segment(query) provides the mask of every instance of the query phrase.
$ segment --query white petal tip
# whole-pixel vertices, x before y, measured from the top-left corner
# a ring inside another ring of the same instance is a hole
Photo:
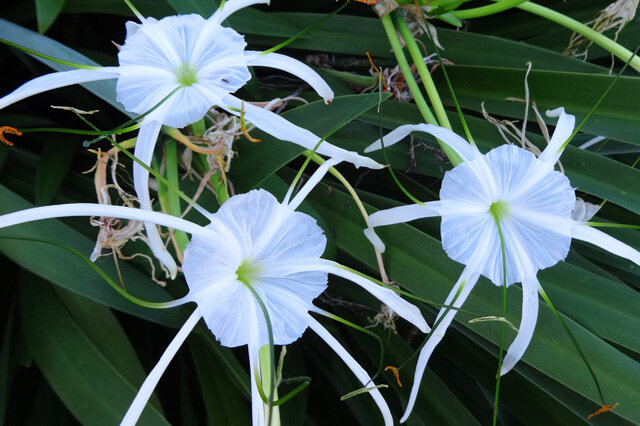
[[[510,363],[509,365],[505,364],[504,363],[501,367],[500,374],[502,376],[506,374],[510,371],[511,371],[514,366],[514,364]]]
[[[402,418],[401,418],[399,422],[401,423],[405,423],[407,420],[410,414],[411,413],[405,413]]]
[[[420,331],[426,334],[430,332],[431,330],[426,321],[424,318],[420,318],[422,319],[418,322],[413,324],[420,330]]]
[[[563,107],[559,107],[557,108],[552,110],[548,110],[544,113],[549,117],[558,117],[563,114],[565,114],[565,111]]]
[[[378,237],[373,228],[367,228],[363,230],[364,234],[374,247],[382,253],[384,253],[386,249],[385,245],[382,240]]]
[[[366,153],[372,152],[380,149],[381,147],[380,140],[378,140],[373,143],[365,148],[364,151]]]

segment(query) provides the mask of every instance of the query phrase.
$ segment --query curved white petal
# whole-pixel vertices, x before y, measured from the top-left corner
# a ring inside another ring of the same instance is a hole
[[[47,74],[33,79],[24,84],[11,93],[0,99],[0,109],[26,98],[46,91],[75,84],[101,80],[117,78],[119,77],[118,67],[105,67],[93,70],[83,69],[78,69]]]
[[[137,422],[162,375],[173,358],[201,317],[200,310],[196,309],[182,327],[167,348],[156,365],[145,380],[121,422],[121,426],[134,426]]]
[[[269,67],[285,71],[294,75],[307,83],[324,99],[325,103],[330,103],[334,97],[334,93],[321,76],[310,67],[302,62],[287,56],[276,53],[263,54],[255,51],[247,51],[245,54],[247,59],[246,64],[250,66],[260,66]]]
[[[363,229],[364,234],[374,247],[382,253],[386,252],[386,247],[384,243],[380,237],[376,234],[374,228],[370,227]]]
[[[367,373],[336,339],[315,319],[309,318],[309,327],[332,348],[365,387],[369,388],[373,388],[375,384]],[[378,390],[374,388],[369,393],[372,397],[379,408],[383,417],[386,426],[393,426],[393,419],[390,410],[386,402]]]
[[[249,103],[244,104],[245,119],[263,131],[279,139],[295,143],[309,150],[313,150],[321,138],[315,135],[311,132],[301,127],[294,125],[279,115],[265,109],[253,105]],[[316,152],[319,154],[331,157],[351,163],[357,167],[365,167],[375,169],[381,169],[383,166],[371,159],[333,145],[324,140],[320,145]],[[242,101],[234,96],[230,95],[223,99],[224,103],[220,106],[228,112],[237,116],[241,116]]]
[[[640,252],[626,244],[616,239],[601,231],[582,223],[576,223],[571,230],[572,237],[581,240],[588,242],[597,246],[618,256],[628,259],[638,265],[640,265]]]
[[[408,222],[422,218],[439,216],[440,214],[439,210],[440,202],[427,202],[420,205],[418,204],[406,205],[378,211],[369,216],[369,223],[371,227],[375,227]]]
[[[538,314],[538,289],[539,283],[534,273],[533,275],[525,276],[522,282],[523,297],[521,322],[519,327],[518,334],[510,346],[504,359],[502,364],[500,374],[503,375],[510,371],[521,358],[525,352],[531,340],[536,325]]]
[[[150,166],[156,141],[163,123],[158,119],[152,119],[146,118],[143,122],[137,138],[134,154],[138,159],[148,166]],[[172,278],[176,276],[177,272],[177,266],[172,256],[165,248],[156,225],[151,222],[145,222],[146,233],[149,241],[149,245],[154,254],[168,269]],[[134,162],[133,167],[134,185],[141,208],[147,210],[152,211],[149,189],[149,171],[136,162]]]
[[[222,7],[217,10],[209,19],[210,22],[214,22],[219,24],[223,22],[231,15],[240,9],[253,5],[258,4],[269,4],[271,0],[227,0]]]
[[[381,286],[357,274],[342,268],[339,264],[321,258],[314,269],[324,271],[344,278],[358,285],[378,299],[401,317],[415,325],[419,330],[425,333],[430,329],[420,311],[416,306],[401,298],[397,293],[390,289]]]
[[[67,217],[92,216],[111,217],[155,223],[160,225],[179,230],[195,235],[201,235],[210,238],[217,238],[217,234],[206,228],[186,220],[162,213],[120,206],[98,204],[80,203],[75,203],[31,208],[0,216],[0,228],[2,228],[33,221],[56,218]]]
[[[307,196],[326,174],[330,168],[340,163],[339,159],[331,158],[323,163],[312,175],[292,200],[289,202],[294,187],[290,187],[283,201],[283,204],[287,204],[291,210],[295,210],[304,200]]]
[[[383,137],[382,141],[379,139],[367,147],[364,151],[366,153],[377,150],[382,148],[382,142],[387,147],[395,144],[403,139],[413,132],[424,132],[432,135],[447,145],[452,149],[465,161],[469,161],[474,159],[481,154],[476,147],[470,144],[464,139],[452,131],[435,125],[422,123],[415,125],[403,125],[398,127]]]
[[[548,112],[547,110],[546,115],[550,117],[559,117],[553,134],[547,146],[539,157],[539,161],[548,163],[552,166],[558,161],[563,151],[562,146],[568,139],[574,130],[575,124],[575,116],[565,113],[565,109],[561,107]]]
[[[408,403],[404,414],[400,421],[401,423],[407,420],[415,404],[423,375],[428,361],[435,348],[442,339],[457,312],[457,309],[452,309],[442,308],[437,316],[436,321],[441,320],[433,330],[426,343],[422,349],[419,356],[415,371],[414,381]],[[445,305],[451,305],[455,308],[460,308],[463,304],[478,280],[479,274],[471,271],[470,268],[466,268],[445,301]]]

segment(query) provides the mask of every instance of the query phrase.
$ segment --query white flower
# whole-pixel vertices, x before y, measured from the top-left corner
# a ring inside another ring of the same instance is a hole
[[[640,252],[587,225],[585,221],[572,219],[572,212],[576,206],[575,192],[566,176],[553,170],[575,125],[575,118],[559,108],[546,114],[559,117],[556,129],[547,147],[538,158],[530,152],[514,145],[504,145],[494,149],[484,155],[458,135],[446,129],[426,124],[400,126],[383,139],[385,146],[395,144],[413,131],[429,133],[447,144],[465,161],[445,174],[440,193],[440,201],[398,207],[374,213],[370,217],[371,228],[364,232],[379,249],[384,249],[383,242],[374,234],[373,227],[404,222],[426,217],[442,216],[441,233],[443,247],[449,257],[467,266],[444,303],[458,309],[463,304],[481,274],[500,287],[504,284],[502,254],[499,228],[503,234],[506,262],[506,285],[522,282],[523,296],[522,316],[518,334],[509,348],[501,368],[501,374],[507,373],[523,355],[530,341],[537,320],[539,283],[536,276],[538,270],[550,267],[567,257],[572,238],[587,241],[640,265]],[[420,381],[430,355],[452,321],[456,310],[443,308],[437,317],[444,316],[421,352],[416,369],[414,385],[403,421],[408,417],[415,402]],[[376,140],[365,152],[381,148],[381,142]]]
[[[336,161],[330,159],[320,167],[291,201],[289,192],[282,204],[266,190],[256,190],[230,198],[215,214],[209,214],[210,224],[204,227],[176,217],[155,212],[118,206],[91,204],[70,204],[35,208],[0,216],[0,228],[35,220],[58,217],[87,216],[117,217],[132,220],[142,220],[180,230],[193,235],[185,251],[183,269],[190,293],[170,306],[195,301],[197,308],[178,333],[142,386],[123,421],[125,425],[135,424],[153,390],[168,364],[201,317],[215,336],[224,346],[233,347],[248,345],[251,373],[260,372],[259,348],[269,343],[266,321],[259,304],[249,288],[254,290],[266,306],[272,327],[274,344],[287,345],[300,338],[307,328],[314,330],[343,360],[369,392],[382,412],[386,426],[394,424],[388,406],[366,372],[310,313],[327,314],[312,304],[313,300],[325,290],[329,273],[340,276],[360,286],[424,332],[429,329],[418,308],[399,297],[394,291],[376,284],[333,261],[321,259],[327,240],[314,218],[294,210]],[[263,403],[257,391],[256,382],[252,379],[252,412],[254,425],[265,424]]]
[[[223,27],[221,23],[237,10],[255,4],[268,3],[268,0],[228,0],[207,20],[196,14],[165,17],[160,20],[145,18],[141,25],[128,21],[126,39],[118,55],[119,66],[56,72],[33,79],[0,100],[0,109],[27,97],[49,90],[78,83],[117,78],[117,99],[128,111],[143,115],[174,92],[163,104],[143,119],[135,149],[135,156],[150,166],[157,137],[162,125],[180,128],[200,120],[211,107],[217,106],[237,116],[243,108],[245,119],[260,129],[278,138],[312,149],[322,139],[307,130],[294,125],[278,115],[243,101],[232,95],[251,78],[248,66],[265,66],[283,70],[295,75],[310,84],[329,104],[335,94],[318,74],[305,64],[281,54],[245,51],[246,44],[243,36],[230,28]],[[379,164],[368,158],[332,145],[325,141],[317,148],[317,153],[353,163],[357,167],[381,168]],[[147,233],[154,253],[175,277],[177,268],[174,260],[166,250],[154,225],[146,222]],[[134,162],[134,183],[142,208],[151,210],[148,182],[149,172]]]

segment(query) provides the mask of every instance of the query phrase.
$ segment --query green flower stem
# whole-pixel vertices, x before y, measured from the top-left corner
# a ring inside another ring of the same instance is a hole
[[[420,112],[427,123],[438,125],[438,122],[428,106],[414,78],[409,65],[403,51],[390,15],[385,15],[381,20],[387,36],[408,87]],[[438,142],[442,149],[454,166],[460,164],[462,160],[449,146],[438,140]]]
[[[177,156],[177,142],[173,140],[169,140],[165,142],[166,152],[166,163],[167,177],[170,183],[177,188],[179,188],[178,159]],[[169,214],[181,218],[182,212],[179,195],[173,191],[168,191],[167,196]],[[186,233],[177,230],[173,233],[180,252],[184,252],[189,239]]]
[[[440,126],[445,127],[451,130],[452,128],[447,116],[445,110],[430,73],[424,61],[422,53],[405,20],[396,12],[392,12],[392,19],[404,40],[413,61],[416,67],[433,108]]]
[[[527,1],[518,6],[519,9],[535,14],[561,25],[587,38],[611,53],[626,63],[633,55],[633,53],[619,44],[589,27],[565,15],[543,6]],[[630,65],[634,70],[640,72],[640,58],[636,57],[631,60]]]
[[[470,9],[462,10],[456,10],[451,12],[452,15],[459,19],[469,19],[481,17],[490,15],[501,12],[508,9],[516,7],[528,0],[501,0],[494,4]]]

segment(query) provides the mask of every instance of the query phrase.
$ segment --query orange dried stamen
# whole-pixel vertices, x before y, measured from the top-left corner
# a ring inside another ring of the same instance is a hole
[[[588,415],[586,419],[591,419],[591,418],[611,410],[618,406],[620,404],[618,403],[613,403],[615,404],[608,405],[604,405],[598,409],[598,410],[593,413]]]
[[[21,131],[13,127],[7,126],[1,126],[0,129],[0,141],[9,146],[13,146],[14,145],[11,141],[7,140],[4,136],[5,133],[19,136],[23,135]]]
[[[253,143],[257,143],[261,142],[261,139],[251,137],[248,132],[246,128],[245,120],[244,119],[244,101],[242,101],[241,106],[240,124],[242,133],[249,141]]]
[[[374,64],[369,52],[367,51],[365,52],[372,67],[382,82],[384,88],[383,91],[386,92],[390,92],[390,90],[385,81],[383,76],[381,72],[375,64]]]
[[[398,386],[401,387],[403,386],[400,380],[400,377],[398,368],[391,366],[386,366],[384,370],[386,371],[390,369],[396,379]]]
[[[374,5],[378,3],[380,1],[378,0],[354,0],[357,2],[363,3],[369,5]]]

